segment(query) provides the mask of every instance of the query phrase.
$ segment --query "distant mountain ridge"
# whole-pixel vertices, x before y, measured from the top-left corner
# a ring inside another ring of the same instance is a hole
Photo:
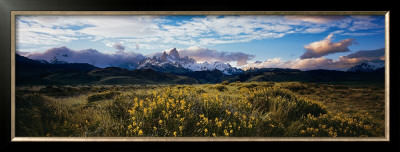
[[[119,52],[112,54],[103,53],[94,49],[77,50],[73,50],[67,47],[63,46],[64,47],[60,47],[49,49],[43,52],[30,53],[26,53],[20,54],[31,59],[39,61],[43,63],[49,62],[48,63],[60,64],[67,63],[87,63],[101,68],[110,67],[118,67],[127,69],[132,70],[136,69],[139,62],[146,58],[142,55],[137,53],[129,52]]]
[[[189,58],[188,56],[181,58],[178,51],[174,48],[169,51],[169,55],[164,51],[161,57],[157,58],[155,55],[153,58],[147,58],[139,63],[137,69],[152,69],[156,71],[170,73],[175,73],[179,74],[196,71],[209,71],[218,70],[225,74],[226,75],[230,75],[239,74],[243,72],[243,71],[244,70],[233,67],[227,63],[227,64],[219,62],[210,63],[206,62],[202,63],[197,63],[193,58]]]
[[[161,57],[146,58],[139,64],[137,69],[131,70],[119,67],[112,67],[100,68],[87,63],[69,63],[57,58],[60,56],[54,56],[50,62],[43,60],[35,60],[16,54],[16,85],[61,85],[84,84],[105,84],[109,85],[120,84],[184,84],[211,83],[220,83],[224,81],[234,82],[239,81],[243,82],[262,81],[274,81],[278,82],[285,81],[318,82],[328,82],[349,81],[353,82],[372,81],[383,81],[385,74],[385,66],[383,61],[366,62],[350,68],[346,71],[326,70],[322,69],[316,70],[302,71],[298,69],[278,68],[250,68],[245,71],[232,67],[228,64],[224,64],[216,61],[212,64],[206,63],[198,63],[193,59],[186,56],[182,58],[176,49],[172,49],[168,55],[165,51]]]
[[[54,60],[54,62],[48,62],[33,60],[23,56],[16,54],[16,85],[66,85],[89,84],[111,85],[120,84],[122,85],[131,84],[189,84],[198,83],[198,81],[189,77],[157,72],[151,69],[141,70],[129,70],[117,67],[99,68],[86,63],[74,63],[58,62],[58,60]]]
[[[366,62],[355,66],[348,69],[347,72],[374,72],[374,71],[384,67],[385,66],[384,63],[381,63],[377,62],[379,63],[370,62]]]
[[[21,56],[17,53],[15,57],[16,61],[16,65],[20,67],[20,69],[16,69],[16,70],[20,70],[21,69],[30,71],[33,70],[43,71],[62,70],[69,70],[88,71],[93,70],[99,68],[97,67],[87,63],[70,63],[63,61],[61,61],[56,58],[50,62],[48,62],[44,60],[35,60],[27,58],[28,57]],[[29,68],[34,68],[32,69]]]

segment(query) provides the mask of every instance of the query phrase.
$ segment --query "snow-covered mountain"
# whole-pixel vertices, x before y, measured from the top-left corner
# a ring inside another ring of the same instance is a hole
[[[169,51],[169,55],[164,51],[161,57],[159,58],[155,57],[155,56],[152,58],[148,58],[139,63],[137,69],[148,69],[150,68],[154,70],[162,72],[179,73],[183,73],[193,71],[209,71],[218,70],[222,72],[226,75],[230,75],[242,73],[244,71],[242,70],[231,66],[231,65],[218,62],[209,63],[207,62],[201,63],[197,63],[194,59],[187,56],[181,58],[176,48],[174,48]]]
[[[348,69],[347,72],[372,72],[376,70],[385,66],[384,62],[366,62],[355,66]]]
[[[50,59],[50,62],[47,63],[54,64],[68,64],[68,62],[61,60],[59,60],[55,55],[54,57],[51,61]],[[46,61],[44,60],[39,60],[41,59],[37,60],[38,61],[42,63],[46,63]]]
[[[67,47],[63,46],[63,47],[52,48],[44,51],[45,52],[40,52],[24,53],[23,57],[24,56],[34,60],[38,60],[43,63],[52,63],[54,60],[54,64],[61,63],[87,63],[101,68],[110,67],[117,67],[124,68],[129,70],[133,70],[137,68],[138,63],[146,58],[146,57],[141,54],[132,52],[126,52],[120,51],[113,54],[104,53],[96,50],[97,49],[73,50]]]

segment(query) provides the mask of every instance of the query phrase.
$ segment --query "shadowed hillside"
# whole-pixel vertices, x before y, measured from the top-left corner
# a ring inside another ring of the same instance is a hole
[[[172,83],[185,84],[189,84],[198,83],[198,81],[192,78],[170,74],[157,72],[151,69],[141,70],[130,70],[114,67],[102,68],[98,68],[92,65],[84,63],[72,63],[56,64],[42,63],[16,54],[16,85],[59,85],[94,84],[107,84],[111,85],[118,84],[147,84],[164,83],[168,84]]]
[[[120,85],[127,84],[175,84],[220,83],[224,81],[234,82],[238,81],[243,82],[259,82],[266,81],[285,82],[289,81],[310,82],[356,82],[354,83],[369,81],[384,82],[384,68],[379,68],[374,70],[370,70],[366,72],[361,70],[351,71],[319,70],[301,71],[297,69],[266,68],[258,69],[251,69],[235,75],[225,75],[221,70],[189,71],[177,74],[161,72],[151,69],[143,69],[129,70],[117,67],[99,68],[86,63],[62,63],[54,64],[30,59],[16,54],[16,85],[61,85],[94,84]]]

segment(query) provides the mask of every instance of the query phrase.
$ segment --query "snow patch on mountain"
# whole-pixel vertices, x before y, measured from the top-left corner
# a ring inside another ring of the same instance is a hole
[[[385,66],[385,63],[383,62],[366,62],[355,66],[348,69],[347,72],[372,72],[376,70],[377,69],[381,68]]]
[[[61,60],[59,60],[55,55],[54,58],[52,60],[51,59],[49,63],[54,64],[68,64],[68,62]]]

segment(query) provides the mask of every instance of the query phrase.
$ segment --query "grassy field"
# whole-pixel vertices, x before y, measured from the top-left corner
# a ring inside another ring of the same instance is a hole
[[[177,85],[137,85],[99,86],[32,86],[16,87],[16,136],[42,136],[105,137],[124,136],[178,137],[182,136],[189,137],[367,137],[384,137],[384,108],[385,102],[383,85],[365,85],[349,83],[333,83],[329,84],[317,83],[283,82],[273,82],[233,83],[223,82],[219,84]]]

